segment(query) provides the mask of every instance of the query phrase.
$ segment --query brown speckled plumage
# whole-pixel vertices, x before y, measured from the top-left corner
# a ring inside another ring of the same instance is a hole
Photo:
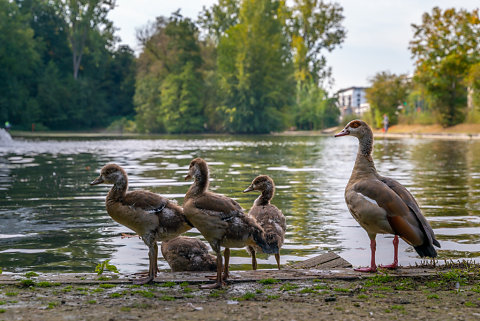
[[[149,249],[149,277],[136,283],[145,283],[153,280],[157,272],[157,264],[158,250],[157,241],[169,240],[190,229],[191,227],[183,214],[182,208],[166,198],[154,193],[147,191],[137,191],[127,192],[128,188],[128,178],[126,172],[119,166],[115,164],[107,164],[102,169],[98,178],[90,184],[95,185],[103,183],[113,185],[106,198],[106,208],[109,215],[117,222],[135,231],[142,239]]]
[[[279,249],[275,254],[278,268],[280,269],[280,258],[279,251],[284,242],[286,227],[286,219],[282,212],[274,205],[270,203],[275,193],[275,185],[273,181],[269,176],[262,175],[255,178],[252,183],[244,192],[256,190],[261,192],[261,194],[255,201],[248,214],[250,217],[254,218],[259,225],[264,229],[266,242],[271,246],[275,246]],[[257,266],[256,257],[256,252],[262,252],[261,248],[257,246],[246,247],[252,256],[252,266],[255,270]]]
[[[194,182],[189,189],[185,196],[183,206],[186,217],[200,232],[210,244],[217,257],[217,282],[212,286],[221,287],[223,279],[228,278],[228,270],[229,248],[240,248],[250,245],[258,245],[262,247],[265,252],[271,253],[276,249],[271,249],[265,242],[263,229],[251,218],[244,214],[243,210],[237,202],[225,196],[208,191],[209,179],[209,174],[208,167],[205,161],[199,157],[191,161],[188,174],[185,179],[189,179],[194,178]],[[225,267],[224,274],[222,279],[222,264],[221,247],[225,247]]]
[[[173,272],[186,271],[216,271],[216,257],[208,253],[208,247],[199,239],[191,237],[180,236],[170,240],[162,242],[161,247],[161,251],[163,256],[168,263]]]

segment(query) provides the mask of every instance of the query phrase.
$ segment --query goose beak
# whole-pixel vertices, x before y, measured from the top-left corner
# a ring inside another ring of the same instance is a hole
[[[348,129],[344,128],[342,131],[334,135],[334,137],[336,137],[345,136],[350,134],[350,131]]]
[[[243,193],[249,192],[254,190],[251,184],[248,188],[243,191]]]
[[[192,178],[192,177],[189,173],[185,178],[185,181],[193,179]]]
[[[95,179],[95,180],[90,183],[90,185],[95,185],[100,184],[104,182],[104,178],[103,180],[102,176],[99,176],[99,177]]]

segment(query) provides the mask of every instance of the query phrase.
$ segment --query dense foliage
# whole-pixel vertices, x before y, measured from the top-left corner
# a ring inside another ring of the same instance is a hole
[[[470,72],[476,73],[472,66],[480,61],[480,26],[479,9],[470,12],[464,9],[458,10],[454,8],[443,10],[435,6],[430,14],[425,12],[422,17],[422,23],[418,25],[412,25],[414,29],[414,37],[410,44],[410,49],[416,61],[415,81],[422,86],[434,102],[433,107],[439,116],[439,122],[445,126],[457,125],[465,119],[468,92],[467,88],[468,82],[466,81]]]
[[[295,0],[288,4],[283,0],[221,0],[201,12],[197,21],[184,17],[177,11],[169,17],[159,17],[138,32],[137,37],[143,47],[137,59],[130,48],[118,45],[114,24],[108,20],[108,13],[115,8],[115,0],[0,0],[0,122],[11,122],[15,129],[30,129],[33,123],[37,129],[63,130],[101,128],[107,127],[133,131],[178,133],[201,132],[267,133],[293,127],[301,129],[317,129],[337,124],[338,111],[322,86],[330,78],[330,70],[326,64],[325,51],[330,51],[343,42],[346,33],[343,27],[342,6],[317,0]]]
[[[71,0],[67,1],[25,0],[8,1],[0,0],[0,81],[0,121],[8,121],[17,129],[30,129],[33,123],[37,129],[59,129],[66,130],[105,127],[118,117],[133,117],[134,113],[132,97],[134,92],[135,68],[135,58],[132,50],[127,47],[115,48],[112,24],[106,20],[105,15],[113,5],[113,1]],[[72,31],[73,25],[77,25],[78,20],[72,16],[76,11],[84,14],[79,31]],[[79,39],[77,44],[72,43],[74,37]],[[77,37],[73,33],[82,31]]]
[[[389,119],[389,124],[393,125],[398,122],[398,115],[399,107],[403,107],[407,100],[411,87],[410,81],[406,75],[396,75],[389,72],[380,72],[370,79],[370,86],[366,91],[366,98],[370,105],[371,111],[377,127],[382,127],[383,115],[386,114]]]

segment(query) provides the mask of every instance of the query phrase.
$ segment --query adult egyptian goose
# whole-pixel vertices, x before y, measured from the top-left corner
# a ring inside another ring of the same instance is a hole
[[[250,217],[244,214],[243,210],[237,202],[225,196],[208,191],[209,181],[209,172],[207,164],[202,158],[197,158],[191,161],[185,181],[194,178],[194,182],[189,189],[185,196],[183,205],[184,213],[187,218],[200,232],[210,244],[217,257],[217,268],[216,283],[208,285],[203,288],[215,288],[222,287],[224,281],[229,277],[228,268],[230,252],[230,248],[242,248],[246,246],[260,246],[265,253],[273,254],[278,252],[278,247],[270,245],[266,243],[263,229]],[[225,247],[225,265],[223,270],[221,250],[221,246]]]
[[[171,268],[172,272],[187,271],[216,271],[216,257],[208,253],[208,247],[199,239],[191,237],[180,236],[161,243],[161,251],[163,256]]]
[[[183,214],[182,208],[166,198],[154,193],[142,190],[127,192],[128,186],[128,180],[126,172],[119,166],[115,164],[107,164],[101,169],[100,176],[89,184],[94,185],[104,183],[113,185],[106,198],[106,208],[109,215],[117,222],[129,228],[137,233],[142,239],[149,249],[149,268],[148,277],[140,280],[134,280],[134,284],[143,284],[152,281],[156,275],[158,269],[157,265],[158,251],[157,241],[169,240],[192,228]]]
[[[244,193],[256,190],[261,192],[261,195],[255,200],[253,205],[248,214],[250,217],[254,218],[259,225],[264,229],[267,244],[272,245],[274,244],[279,250],[284,242],[286,227],[286,219],[282,212],[274,205],[270,203],[275,193],[275,185],[273,179],[266,175],[260,175],[254,179],[249,187],[243,191]],[[260,247],[256,246],[248,246],[247,248],[252,257],[252,267],[254,271],[257,268],[256,253],[262,251]],[[280,256],[279,251],[275,254],[278,269],[280,269]]]
[[[407,189],[394,179],[381,176],[377,173],[371,154],[373,147],[373,133],[369,126],[361,120],[353,120],[347,124],[343,130],[334,136],[337,137],[349,135],[357,137],[359,141],[359,147],[354,167],[349,181],[345,190],[345,200],[352,215],[366,231],[371,241],[371,267],[355,269],[364,272],[376,272],[375,258],[376,242],[376,234],[394,234],[394,263],[381,267],[393,269],[398,266],[398,236],[411,245],[421,257],[436,257],[437,253],[433,245],[440,247],[439,243],[435,238],[433,230],[422,214],[416,201]]]

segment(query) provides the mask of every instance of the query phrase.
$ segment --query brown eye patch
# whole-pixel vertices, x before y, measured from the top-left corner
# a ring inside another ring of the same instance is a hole
[[[350,126],[350,127],[354,128],[358,128],[360,125],[361,124],[357,121],[355,121],[351,123]]]

